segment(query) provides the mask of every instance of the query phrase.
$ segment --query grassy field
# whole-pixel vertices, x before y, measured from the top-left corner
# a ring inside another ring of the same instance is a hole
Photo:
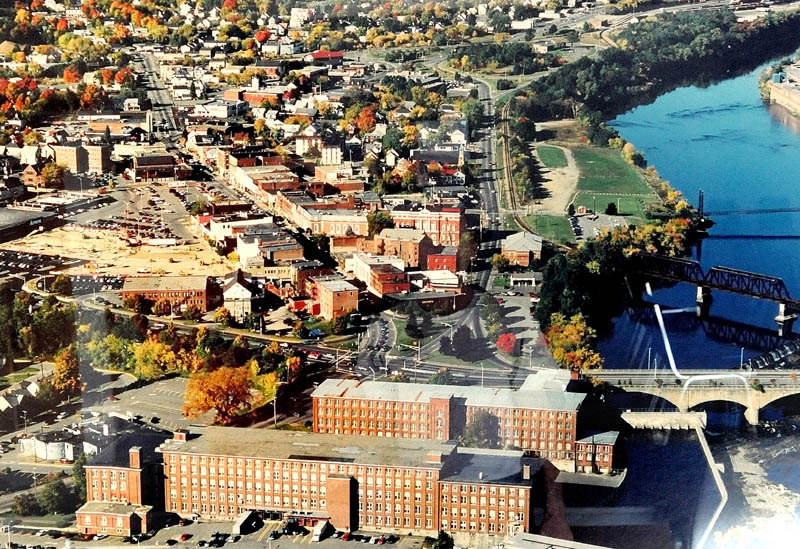
[[[423,338],[418,340],[410,337],[405,333],[406,321],[404,318],[394,318],[392,319],[397,331],[397,338],[394,353],[401,355],[409,355],[416,354],[415,350],[408,347],[402,347],[401,344],[412,346],[414,341],[419,341],[418,345],[424,345],[428,343],[443,330],[448,328],[434,321],[431,328],[424,331]],[[418,326],[421,322],[421,316],[417,315]]]
[[[597,196],[590,192],[580,192],[575,196],[574,205],[576,208],[583,206],[594,211],[596,206],[596,211],[603,213],[610,202],[618,203],[619,208],[618,211],[619,215],[630,216],[637,219],[628,219],[628,223],[636,223],[640,219],[644,219],[646,210],[645,204],[649,202],[658,202],[654,195],[652,199],[641,197],[636,197],[622,196],[618,197],[603,195]]]
[[[536,233],[546,239],[556,242],[568,244],[575,243],[575,238],[568,221],[565,217],[552,216],[547,215],[526,216],[524,220]]]
[[[617,150],[600,148],[575,148],[573,152],[581,173],[578,184],[578,190],[622,194],[652,194],[649,187],[633,166],[627,164]]]
[[[548,168],[559,168],[567,166],[567,161],[564,152],[559,148],[546,145],[538,145],[537,150],[539,159],[544,166]]]

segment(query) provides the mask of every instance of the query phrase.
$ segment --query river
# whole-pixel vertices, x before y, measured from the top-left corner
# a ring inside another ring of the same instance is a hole
[[[705,193],[705,210],[744,210],[800,206],[800,134],[779,120],[786,115],[778,109],[766,107],[759,94],[757,79],[763,66],[749,73],[704,88],[694,87],[680,88],[662,96],[652,103],[632,110],[612,122],[624,138],[635,144],[662,176],[696,205],[700,189]],[[770,235],[800,236],[800,213],[736,215],[712,217],[716,223],[700,249],[692,252],[704,267],[724,266],[782,277],[791,295],[800,297],[800,265],[793,260],[800,256],[800,239],[769,239]],[[669,316],[668,330],[678,366],[688,368],[738,367],[743,351],[738,345],[715,340],[713,328],[697,322],[690,314]],[[648,367],[648,349],[651,365],[665,366],[663,344],[655,326],[635,322],[627,313],[616,320],[613,331],[601,340],[598,347],[610,368]],[[761,327],[768,333],[776,330],[777,304],[715,291],[710,316]],[[663,305],[678,307],[694,307],[695,288],[685,283],[655,292],[653,299]],[[744,359],[761,354],[762,350],[744,347]]]
[[[767,209],[800,206],[800,123],[780,108],[764,105],[756,82],[764,66],[746,74],[706,87],[684,87],[665,94],[652,103],[632,110],[611,122],[624,138],[632,142],[671,184],[697,206],[699,190],[704,190],[706,211]],[[792,297],[800,298],[800,237],[800,225],[800,213],[712,216],[716,224],[700,247],[691,253],[707,269],[717,265],[782,277]],[[737,368],[741,360],[760,355],[765,350],[720,340],[715,326],[735,327],[737,322],[755,327],[739,326],[750,333],[774,334],[777,304],[715,291],[710,315],[721,322],[699,323],[693,312],[667,316],[667,329],[678,368]],[[664,347],[658,327],[629,312],[615,319],[613,330],[603,336],[597,345],[609,368],[666,368]],[[800,460],[795,436],[784,437],[785,451],[775,452],[778,442],[746,436],[730,447],[735,455],[738,447],[751,449],[753,462],[763,462],[770,479],[800,492]],[[656,290],[648,299],[668,308],[687,308],[695,305],[695,288],[686,284]],[[723,531],[748,524],[738,512],[749,514],[741,498],[734,497],[718,526]],[[709,420],[733,428],[741,423],[741,411],[734,405],[719,406]],[[773,545],[742,540],[736,547],[765,547]],[[715,501],[706,481],[700,500]],[[800,413],[797,400],[782,406],[789,413]],[[733,477],[726,475],[734,496],[742,494]],[[705,478],[695,461],[697,478]],[[689,503],[700,511],[707,506]]]

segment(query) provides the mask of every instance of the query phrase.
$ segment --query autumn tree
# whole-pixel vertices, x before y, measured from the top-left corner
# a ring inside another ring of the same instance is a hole
[[[74,345],[63,349],[55,356],[54,365],[53,384],[56,389],[69,397],[76,392],[80,385],[80,377],[78,356]]]
[[[516,335],[510,332],[507,332],[500,335],[497,340],[497,348],[504,353],[511,354],[515,352],[517,340]]]
[[[232,315],[228,309],[224,307],[220,307],[216,312],[214,316],[214,322],[218,323],[226,327],[231,325],[234,320]]]
[[[41,175],[45,187],[52,188],[61,188],[63,185],[64,168],[53,162],[49,162],[42,168]]]
[[[134,345],[133,350],[132,364],[134,373],[141,379],[157,379],[161,377],[176,366],[176,356],[171,347],[152,337],[139,344]]]
[[[248,409],[252,401],[251,389],[253,385],[253,378],[251,370],[247,367],[235,368],[224,366],[212,372],[204,373],[196,373],[191,376],[187,385],[184,402],[183,413],[186,417],[194,418],[211,410],[216,410],[216,423],[228,424],[238,414]]]
[[[170,300],[165,298],[160,298],[153,304],[152,309],[153,314],[161,316],[170,315],[172,307]]]
[[[64,70],[62,76],[63,80],[68,84],[76,83],[81,81],[82,76],[75,65],[68,65]]]
[[[71,296],[73,290],[71,277],[67,275],[59,274],[54,280],[50,288],[52,292],[62,296]]]
[[[371,132],[375,129],[376,123],[375,113],[377,106],[375,105],[369,105],[362,108],[353,122],[362,134]]]
[[[596,334],[595,330],[588,325],[583,315],[579,313],[567,319],[561,313],[554,313],[551,317],[550,326],[546,333],[548,344],[555,360],[561,367],[577,371],[603,368],[603,359],[592,347]]]

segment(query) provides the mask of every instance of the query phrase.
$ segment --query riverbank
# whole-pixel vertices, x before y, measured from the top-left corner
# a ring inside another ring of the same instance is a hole
[[[726,482],[730,484],[729,491],[741,493],[742,499],[738,501],[732,498],[729,509],[725,510],[725,522],[731,526],[719,528],[714,534],[714,542],[717,547],[736,548],[750,548],[762,543],[766,547],[793,546],[800,532],[800,518],[797,513],[800,506],[800,494],[789,489],[780,483],[770,480],[767,469],[780,456],[789,454],[800,455],[800,437],[792,435],[779,438],[755,438],[743,441],[739,440],[725,445],[724,450],[729,459],[730,470],[726,476]],[[789,545],[775,545],[783,542]]]

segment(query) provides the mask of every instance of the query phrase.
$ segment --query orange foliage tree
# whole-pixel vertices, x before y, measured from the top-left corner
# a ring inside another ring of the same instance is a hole
[[[193,418],[211,410],[216,410],[217,414],[215,421],[226,425],[237,415],[250,407],[253,397],[251,390],[253,378],[251,370],[247,367],[234,368],[230,367],[221,367],[213,372],[193,374],[188,382],[184,400],[183,414],[188,417]]]
[[[75,66],[71,65],[64,69],[62,77],[66,83],[78,83],[81,79],[81,75]]]

